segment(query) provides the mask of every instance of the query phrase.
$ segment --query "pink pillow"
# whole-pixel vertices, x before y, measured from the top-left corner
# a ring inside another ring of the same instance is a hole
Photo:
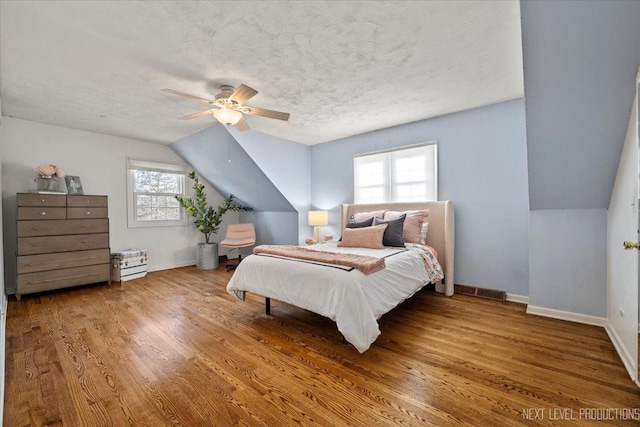
[[[377,210],[379,211],[363,212],[355,213],[352,215],[353,221],[358,222],[360,222],[366,220],[370,218],[378,217],[382,219],[386,211],[387,210]]]
[[[406,214],[405,222],[404,223],[403,236],[404,242],[409,243],[424,244],[424,240],[422,238],[422,226],[429,214],[429,209],[425,210],[411,210],[403,212],[395,211],[386,211],[384,215],[384,220],[390,220],[399,218],[401,215]]]
[[[349,229],[349,228],[344,229],[342,240],[337,246],[342,247],[357,247],[377,249],[383,249],[384,247],[382,242],[385,229],[387,228],[387,224],[382,224],[380,225],[362,228]]]

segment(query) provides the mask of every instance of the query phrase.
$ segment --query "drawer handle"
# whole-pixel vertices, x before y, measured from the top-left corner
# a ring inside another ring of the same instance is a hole
[[[33,227],[30,229],[35,230],[40,230],[41,228],[36,226],[37,227]],[[47,230],[51,229],[51,227],[41,227],[43,228],[41,229],[46,229]]]
[[[41,202],[45,202],[47,200],[45,199],[41,199]]]
[[[96,227],[94,226],[82,225],[81,228],[85,229],[94,228]]]
[[[91,211],[88,211],[84,213],[87,215],[91,215]]]
[[[84,201],[88,204],[92,202],[89,200]]]
[[[102,273],[91,273],[89,274],[78,275],[72,276],[64,277],[56,279],[49,279],[38,281],[30,281],[29,284],[36,284],[54,282],[58,281],[63,280],[78,278],[88,277],[100,275]]]
[[[82,243],[93,243],[96,241],[92,240],[83,240]]]
[[[56,261],[43,261],[36,264],[31,263],[25,264],[28,266],[32,266],[43,265],[60,263],[71,262],[85,261],[88,260],[98,259],[97,255],[92,257],[80,258],[76,259],[54,260]]]
[[[41,212],[42,217],[43,216],[46,216],[46,212]]]

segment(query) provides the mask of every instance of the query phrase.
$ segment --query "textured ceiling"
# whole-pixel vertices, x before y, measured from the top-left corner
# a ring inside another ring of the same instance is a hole
[[[309,145],[520,97],[523,89],[519,2],[515,1],[426,1],[354,2],[330,1],[277,2],[115,1],[1,1],[0,6],[0,88],[3,115],[136,139],[169,144],[213,123],[213,116],[186,122],[175,118],[207,108],[205,104],[160,92],[165,87],[211,99],[221,84],[247,84],[260,92],[247,104],[292,113],[289,123],[255,116],[247,119],[252,129]]]

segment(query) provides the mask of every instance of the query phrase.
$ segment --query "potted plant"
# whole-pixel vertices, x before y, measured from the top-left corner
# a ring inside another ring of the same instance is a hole
[[[195,192],[195,201],[189,197],[175,196],[181,206],[185,208],[187,214],[195,218],[194,223],[197,229],[205,235],[205,243],[198,243],[198,250],[196,268],[204,270],[218,268],[218,243],[210,241],[211,235],[218,232],[222,221],[223,215],[228,211],[252,211],[252,208],[244,206],[234,203],[235,197],[231,194],[215,209],[207,203],[206,195],[204,191],[205,186],[200,181],[194,170],[187,176],[194,181],[192,187]]]

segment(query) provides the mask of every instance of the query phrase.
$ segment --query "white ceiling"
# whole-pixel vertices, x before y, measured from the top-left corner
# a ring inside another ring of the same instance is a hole
[[[254,130],[306,144],[314,144],[520,97],[524,95],[519,1],[398,1],[376,2],[332,1],[277,1],[215,2],[177,1],[1,1],[0,6],[0,91],[3,115],[152,142],[169,144],[215,122],[209,116],[185,122],[176,117],[207,109],[205,104],[160,92],[164,87],[212,99],[221,84],[247,84],[260,92],[246,104],[292,113],[289,122],[250,116],[247,120]]]

